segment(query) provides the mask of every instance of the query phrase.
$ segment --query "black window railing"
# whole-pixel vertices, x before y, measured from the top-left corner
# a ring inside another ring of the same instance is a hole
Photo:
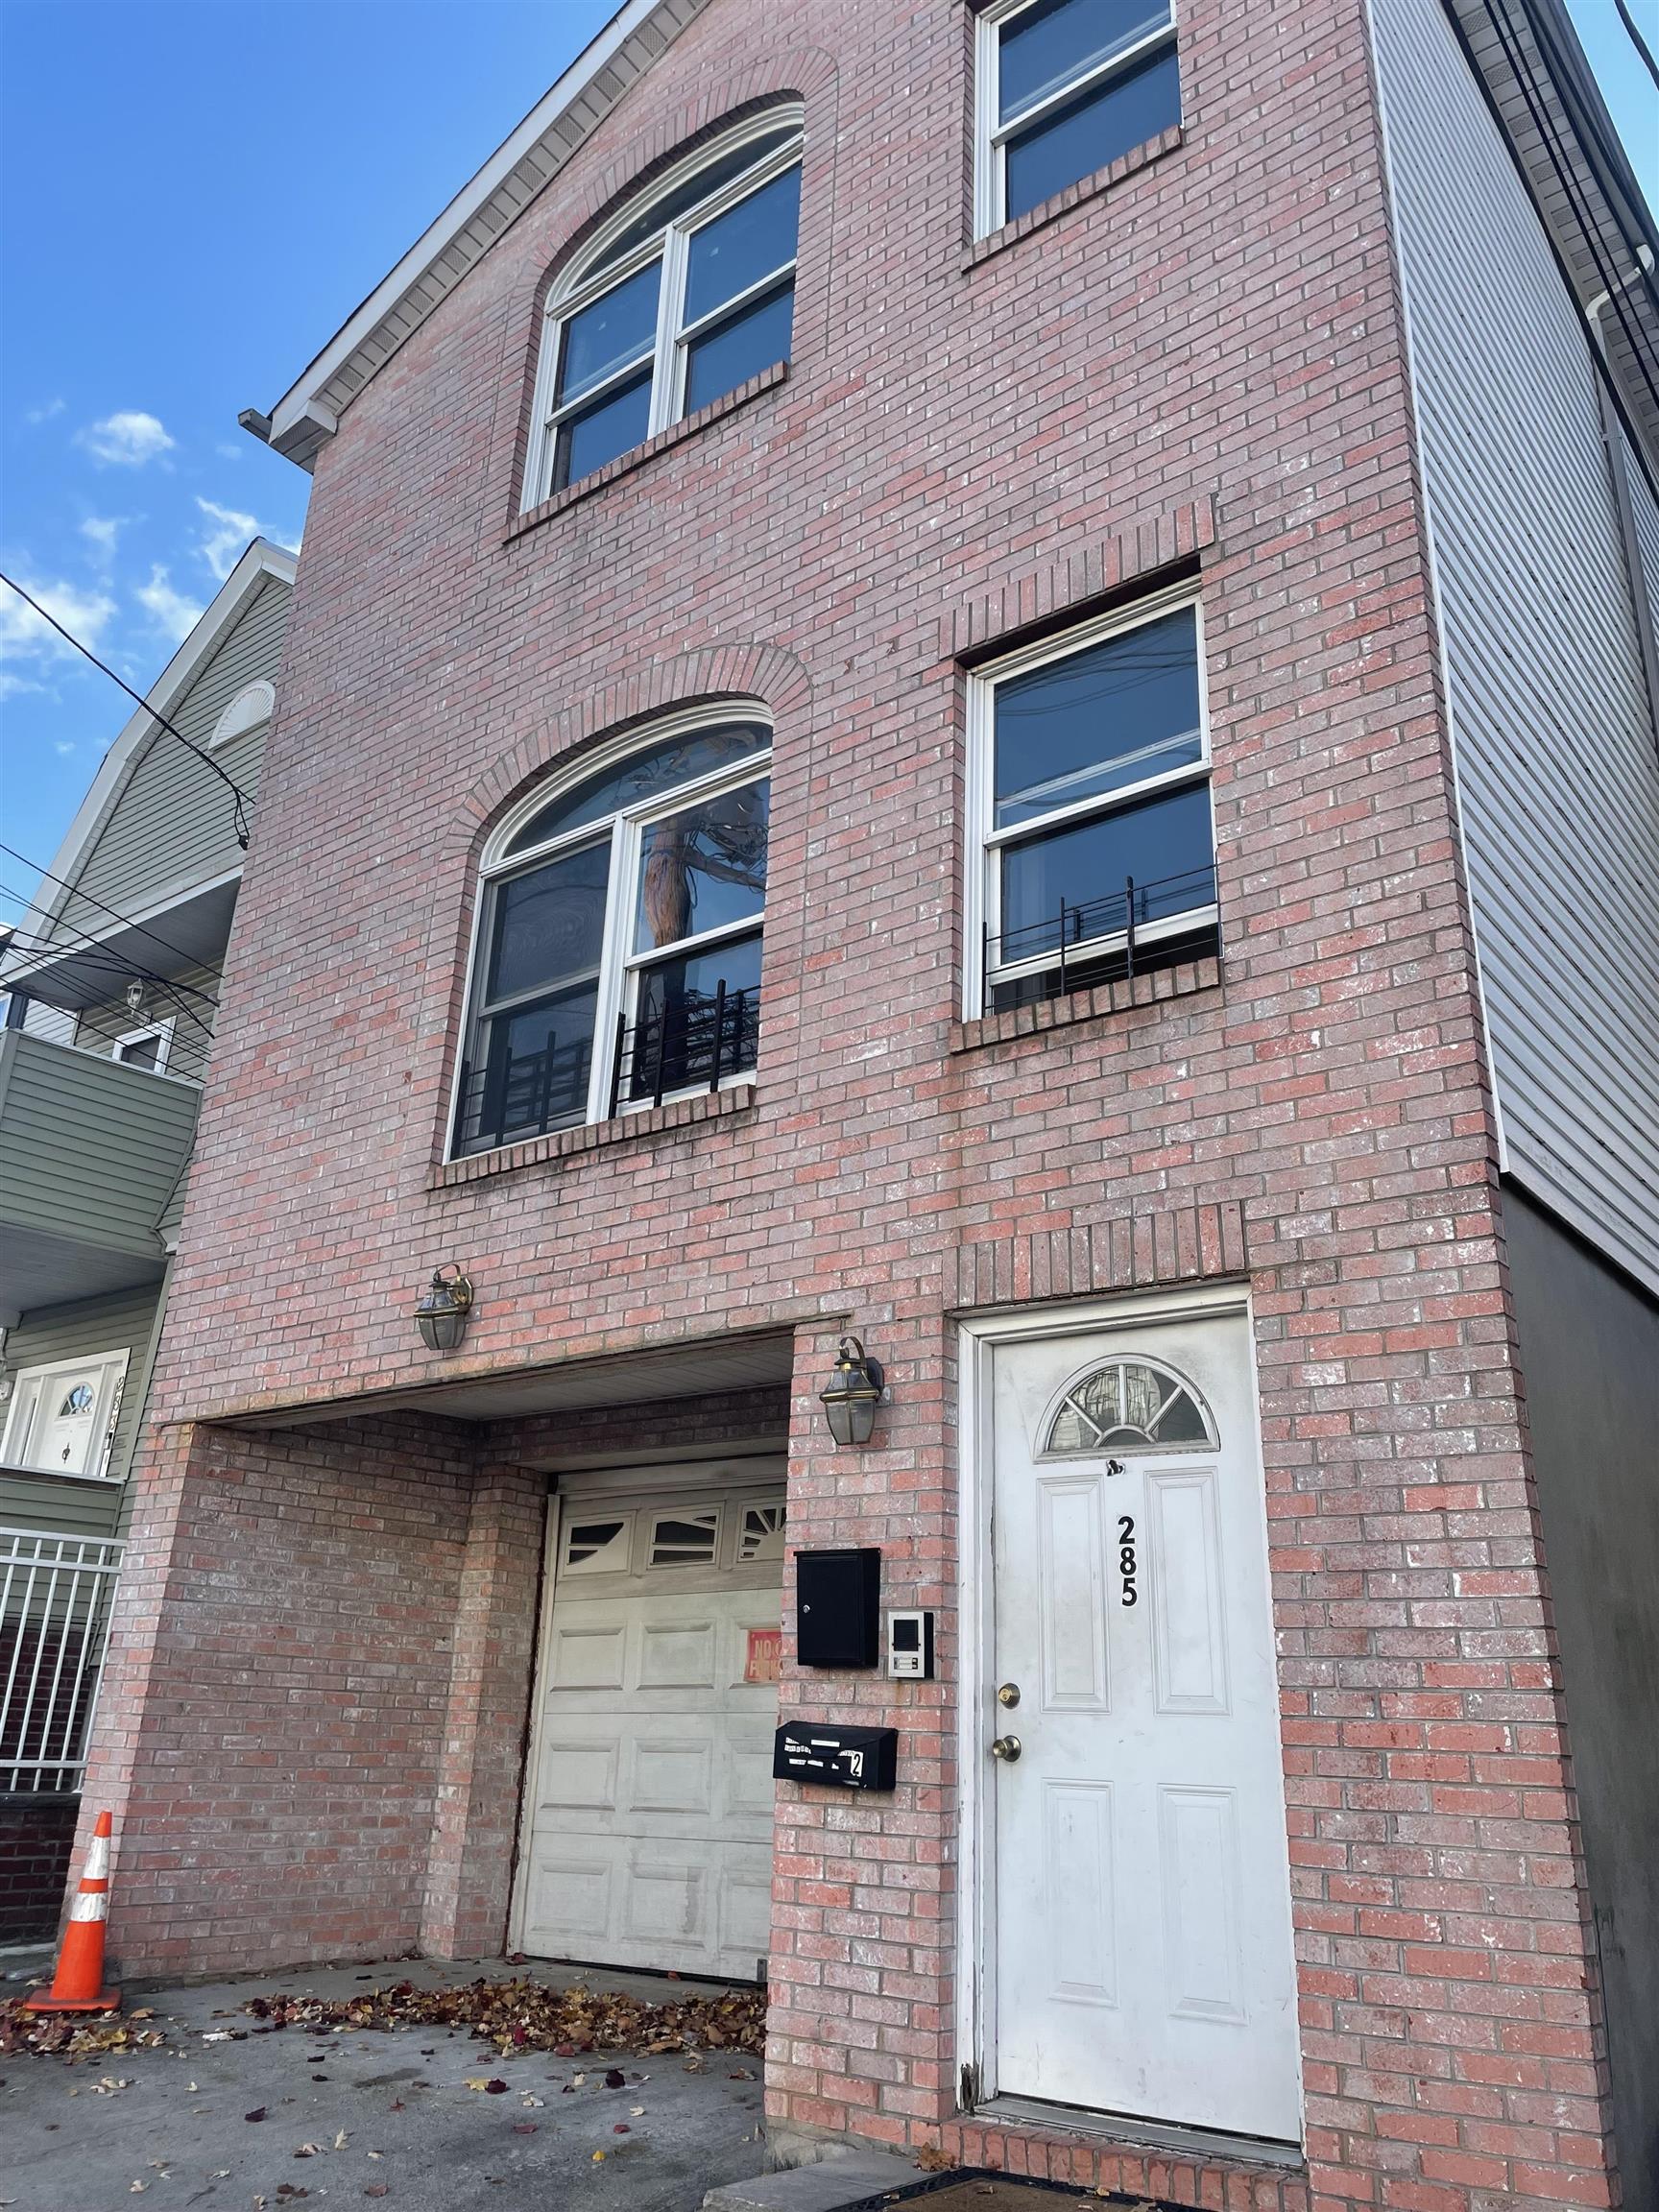
[[[1055,913],[998,936],[987,931],[984,945],[988,1011],[998,1012],[1220,951],[1215,868],[1213,863],[1145,883],[1127,878],[1121,887],[1083,903],[1061,901]]]
[[[522,1141],[582,1119],[586,1114],[591,1058],[591,1037],[587,1032],[565,1046],[552,1033],[541,1050],[517,1055],[506,1050],[490,1056],[482,1066],[463,1068],[456,1144],[458,1152],[472,1152]]]
[[[711,996],[692,995],[670,1004],[665,1012],[647,1013],[632,1027],[619,1016],[615,1034],[609,1100],[609,1114],[694,1089],[717,1090],[723,1081],[755,1068],[757,1058],[759,1010],[757,990],[730,992],[721,984]],[[483,1065],[463,1067],[455,1143],[459,1155],[523,1142],[586,1119],[591,1063],[590,1038],[585,1033],[566,1046],[552,1034],[543,1048],[527,1054],[491,1056]]]
[[[626,1105],[661,1104],[664,1096],[699,1088],[716,1092],[723,1080],[754,1069],[757,1059],[759,995],[756,989],[730,992],[722,982],[711,996],[694,994],[670,1003],[665,1010],[645,1013],[632,1027],[619,1016],[613,1063],[611,1111],[613,1116]]]

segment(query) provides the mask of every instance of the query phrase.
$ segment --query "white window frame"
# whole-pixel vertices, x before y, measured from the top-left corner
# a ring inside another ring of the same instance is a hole
[[[567,419],[591,407],[612,385],[620,386],[651,363],[651,391],[645,440],[682,418],[688,349],[709,326],[732,316],[798,270],[798,252],[691,325],[682,325],[691,234],[803,161],[802,111],[786,106],[764,110],[729,133],[699,149],[642,190],[628,196],[563,279],[551,290],[544,311],[533,403],[533,434],[520,504],[525,513],[553,495],[552,483],[560,429]],[[654,347],[564,405],[553,405],[565,325],[660,257],[662,261]],[[606,252],[609,243],[637,216],[642,201],[667,196],[702,169],[721,160],[748,141],[772,136],[794,121],[795,137],[650,234],[635,251],[589,278],[586,274]]]
[[[1167,0],[1168,19],[1119,52],[1088,68],[1004,125],[998,122],[1000,35],[1004,27],[1034,5],[1038,0],[1000,0],[978,14],[975,27],[975,236],[984,238],[1006,223],[1006,142],[1082,92],[1100,86],[1158,47],[1178,44],[1177,14],[1179,0]]]
[[[158,1041],[157,1056],[152,1067],[139,1069],[141,1072],[159,1075],[165,1072],[171,1053],[176,1024],[176,1017],[164,1017],[115,1037],[111,1042],[108,1056],[119,1064],[130,1065],[122,1060],[123,1047],[156,1037]]]
[[[482,998],[481,959],[491,889],[496,882],[536,868],[570,850],[598,843],[608,825],[611,843],[606,911],[601,939],[593,1046],[586,1111],[582,1126],[608,1118],[618,1016],[625,1014],[630,1030],[637,1022],[639,974],[665,959],[759,932],[764,959],[765,900],[759,913],[637,954],[631,950],[643,832],[653,824],[751,783],[770,781],[774,755],[770,744],[733,763],[673,786],[672,790],[589,821],[510,856],[507,850],[524,824],[560,796],[640,753],[704,729],[743,722],[771,728],[771,715],[760,702],[742,699],[718,702],[660,721],[585,757],[567,773],[536,784],[492,836],[480,868],[469,944],[467,994],[450,1097],[446,1158],[481,1158],[495,1146],[464,1153],[456,1148],[464,1071]],[[718,1079],[722,1091],[753,1085],[754,1070],[742,1070]],[[653,1098],[618,1099],[617,1118],[652,1109]],[[706,1079],[663,1094],[663,1100],[708,1094]],[[522,994],[526,1000],[544,995],[540,989]],[[506,1144],[536,1140],[508,1138]]]
[[[17,1370],[0,1448],[0,1459],[9,1469],[52,1475],[54,1479],[102,1482],[112,1479],[108,1473],[120,1406],[120,1395],[131,1358],[129,1349],[104,1355],[95,1354],[35,1365]],[[25,1458],[41,1407],[48,1401],[53,1379],[86,1372],[99,1369],[92,1432],[98,1437],[95,1467],[77,1470],[43,1468]]]
[[[1059,955],[1052,950],[1020,961],[986,965],[986,935],[1000,939],[1000,848],[1026,840],[1038,830],[1110,815],[1151,796],[1201,783],[1210,791],[1213,768],[1203,607],[1197,584],[1186,582],[992,661],[969,673],[967,703],[967,803],[965,807],[963,1019],[974,1021],[987,1014],[991,985],[1055,968]],[[1194,614],[1200,746],[1198,758],[999,830],[994,825],[995,698],[999,684],[1189,608]],[[1218,902],[1136,927],[1137,945],[1202,926],[1218,920]],[[1068,949],[1068,960],[1096,958],[1124,945],[1128,931],[1116,931]],[[1214,860],[1214,800],[1211,794],[1211,851]]]

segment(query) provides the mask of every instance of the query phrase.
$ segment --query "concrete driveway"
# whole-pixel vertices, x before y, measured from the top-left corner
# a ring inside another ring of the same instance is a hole
[[[269,2031],[241,2009],[250,1998],[281,1992],[341,1999],[408,1978],[421,1988],[531,1973],[553,1987],[578,1981],[660,2001],[700,1993],[696,1984],[609,1973],[589,1976],[487,1960],[446,1965],[403,1961],[132,1995],[128,2010],[150,2008],[166,2045],[78,2059],[22,2055],[0,2059],[0,2206],[28,2212],[179,2212],[185,2206],[250,2212],[379,2205],[400,2212],[695,2212],[709,2187],[757,2174],[765,2163],[759,2058],[714,2050],[693,2056],[506,2056],[460,2029]],[[466,2085],[480,2080],[505,2080],[504,2093]],[[605,2086],[610,2070],[626,2074],[622,2088]]]

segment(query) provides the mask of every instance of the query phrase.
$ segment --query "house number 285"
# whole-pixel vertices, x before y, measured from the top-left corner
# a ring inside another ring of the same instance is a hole
[[[1137,1554],[1135,1539],[1135,1525],[1132,1516],[1124,1515],[1118,1518],[1119,1563],[1121,1577],[1121,1603],[1126,1607],[1135,1605],[1138,1601],[1137,1574]]]

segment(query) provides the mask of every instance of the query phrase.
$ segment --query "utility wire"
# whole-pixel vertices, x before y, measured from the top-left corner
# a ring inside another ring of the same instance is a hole
[[[4,951],[17,950],[29,962],[72,959],[93,974],[142,981],[192,999],[215,1011],[219,1001],[199,987],[140,965],[113,952],[98,940],[43,939],[13,928],[7,938]],[[0,988],[15,989],[31,998],[40,995],[30,989],[28,977],[10,976],[0,980]],[[0,885],[0,896],[14,900],[21,896],[8,887]]]
[[[216,1012],[218,1003],[209,994],[113,954],[95,940],[68,944],[61,939],[39,940],[13,929],[5,948],[6,951],[21,946],[25,959],[48,955],[81,958],[89,955],[93,973],[148,982],[166,995],[178,1010],[208,1036],[212,1034],[211,1027],[187,1000],[194,998]],[[6,987],[21,991],[25,998],[36,996],[27,990],[26,983],[11,977]],[[6,886],[0,886],[0,894],[18,901],[23,896]],[[62,1008],[59,1011],[79,1011],[74,1008]]]
[[[136,930],[162,949],[192,964],[196,963],[196,955],[159,935],[147,925],[132,919],[79,886],[42,867],[0,840],[0,850],[21,864],[83,901],[99,908],[126,928]],[[79,925],[69,922],[65,911],[55,917],[66,928],[79,930],[92,942],[90,935]]]
[[[1655,84],[1659,87],[1659,64],[1633,18],[1625,0],[1615,0],[1615,6],[1631,40]]]
[[[234,796],[233,822],[238,844],[246,852],[251,836],[246,810],[248,797],[219,762],[186,736],[56,618],[14,580],[0,570],[0,580],[20,598],[57,633],[151,715],[157,724],[205,764],[225,783]]]

